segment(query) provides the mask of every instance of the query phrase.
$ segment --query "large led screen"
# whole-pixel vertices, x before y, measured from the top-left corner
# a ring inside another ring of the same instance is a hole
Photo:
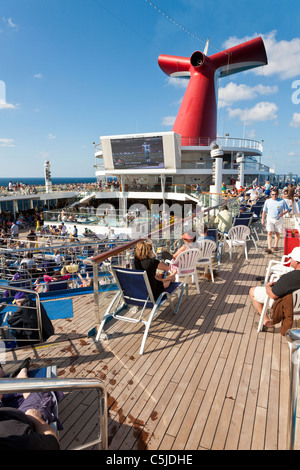
[[[112,139],[111,142],[112,156],[115,170],[120,169],[153,169],[164,168],[163,141],[161,136],[155,137],[150,137],[127,138],[117,139]]]

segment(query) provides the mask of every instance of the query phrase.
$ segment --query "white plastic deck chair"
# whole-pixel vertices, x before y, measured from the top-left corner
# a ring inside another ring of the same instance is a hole
[[[250,234],[250,228],[244,225],[235,225],[237,226],[233,227],[229,230],[227,236],[225,233],[224,238],[224,239],[229,248],[230,260],[232,256],[232,249],[233,247],[234,251],[237,246],[244,246],[246,259],[248,260],[247,245],[247,239],[248,241]]]
[[[244,216],[249,214],[247,214],[246,212],[246,214],[242,214],[242,216],[240,217],[235,217],[233,223],[233,227],[241,225],[243,225],[247,226],[250,230],[249,236],[248,234],[247,236],[247,240],[251,241],[255,244],[254,245],[257,252],[258,250],[255,238],[253,234],[252,225],[253,216],[252,215],[247,217]]]
[[[167,301],[170,305],[175,315],[179,310],[183,294],[185,288],[185,284],[180,282],[174,282],[164,291],[160,295],[156,301],[155,301],[146,271],[135,270],[117,267],[111,269],[119,289],[113,300],[106,310],[95,339],[96,342],[100,340],[100,336],[106,321],[110,318],[123,321],[135,323],[144,323],[145,329],[139,353],[143,354],[146,341],[152,320],[156,317],[160,308],[164,306]],[[138,314],[130,316],[130,309],[135,307],[139,309]],[[174,293],[179,297],[175,306],[171,297]],[[128,316],[119,314],[126,309],[129,309]],[[151,310],[147,320],[145,318],[145,312],[147,309]]]
[[[214,278],[213,271],[212,261],[215,251],[217,248],[217,246],[215,242],[211,240],[207,239],[197,242],[200,252],[200,256],[198,259],[197,263],[197,267],[201,267],[204,266],[205,270],[205,274],[207,271],[207,267],[209,268],[211,276],[212,282],[214,282]]]
[[[290,263],[290,259],[287,255],[283,255],[280,261],[278,260],[270,260],[270,261],[266,270],[266,276],[265,274],[264,284],[267,284],[269,278],[272,274],[276,274],[280,275],[284,274],[293,270],[293,268],[287,265]]]
[[[176,275],[176,280],[178,283],[181,277],[185,278],[191,276],[192,278],[192,282],[196,284],[197,291],[200,295],[200,290],[197,273],[197,262],[201,254],[198,248],[193,248],[191,249],[187,249],[177,256],[176,261],[177,272]],[[186,295],[188,295],[188,287],[186,284]]]
[[[258,332],[262,331],[265,318],[267,312],[271,307],[274,302],[275,301],[267,296],[265,300],[261,316],[259,322],[257,332]],[[293,312],[294,320],[296,320],[300,318],[300,289],[293,292]],[[270,276],[270,282],[276,282],[279,278],[282,275],[277,273]]]

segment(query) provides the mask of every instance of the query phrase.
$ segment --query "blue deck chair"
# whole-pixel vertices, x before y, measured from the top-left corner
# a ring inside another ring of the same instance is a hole
[[[174,282],[164,291],[160,295],[156,301],[155,301],[146,271],[133,270],[119,267],[114,267],[112,271],[119,289],[105,313],[96,336],[95,341],[99,341],[102,330],[108,318],[112,317],[118,320],[136,323],[144,323],[145,329],[139,353],[142,355],[143,353],[151,322],[157,315],[160,307],[164,306],[167,301],[171,306],[175,315],[178,312],[181,302],[185,287],[185,283],[178,282]],[[119,315],[125,309],[132,309],[133,307],[140,308],[139,315],[134,318],[131,316]],[[175,307],[171,297],[175,292],[178,296],[178,300]],[[152,309],[147,320],[144,317],[145,309]]]
[[[52,281],[48,283],[47,282],[46,292],[62,290],[64,290],[68,289],[68,281]]]
[[[7,290],[9,291],[9,295],[12,296],[13,296],[19,291],[12,288],[20,289],[24,288],[25,289],[32,289],[32,285],[31,280],[18,280],[16,281],[10,281],[8,284],[8,286]]]

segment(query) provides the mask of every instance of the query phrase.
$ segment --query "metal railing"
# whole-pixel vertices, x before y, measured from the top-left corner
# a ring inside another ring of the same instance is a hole
[[[9,333],[16,330],[24,332],[38,332],[38,339],[36,339],[37,344],[43,341],[42,325],[41,310],[41,306],[40,302],[39,295],[36,291],[28,289],[11,287],[11,290],[18,292],[22,292],[28,295],[35,296],[35,305],[34,307],[26,305],[26,308],[31,309],[36,311],[37,317],[37,328],[32,327],[28,328],[17,326],[17,327],[5,325],[0,326],[0,336],[3,342],[9,343],[13,341],[17,341],[14,336]],[[12,310],[7,311],[7,315],[12,312],[18,308],[11,304],[7,304],[4,299],[0,299],[1,301],[1,307],[8,307]],[[34,339],[30,338],[26,338],[22,336],[21,341],[25,343],[32,343]],[[0,292],[3,290],[7,290],[7,286],[0,285]]]
[[[296,421],[297,405],[298,400],[299,378],[299,374],[300,370],[299,366],[300,362],[300,329],[291,329],[287,331],[286,336],[289,344],[290,354],[290,377],[289,400],[289,411],[288,422],[287,445],[287,450],[295,450]]]
[[[78,379],[40,378],[18,379],[19,378],[9,379],[5,378],[0,380],[0,394],[39,392],[60,391],[64,392],[69,391],[89,389],[96,389],[98,396],[98,417],[99,421],[98,438],[92,441],[76,447],[70,450],[82,450],[97,445],[99,450],[108,450],[108,417],[107,394],[105,386],[97,379],[82,378]]]
[[[181,136],[182,146],[205,146],[209,147],[212,142],[216,141],[224,148],[235,148],[235,147],[248,149],[257,150],[261,152],[263,151],[263,144],[260,142],[255,140],[242,138],[220,137],[211,138],[207,137],[203,137],[195,138]]]

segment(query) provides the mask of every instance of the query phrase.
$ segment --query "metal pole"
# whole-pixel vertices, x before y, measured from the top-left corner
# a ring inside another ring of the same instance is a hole
[[[295,443],[296,423],[297,401],[298,396],[299,376],[300,345],[300,329],[292,329],[287,331],[286,336],[289,343],[290,353],[290,378],[289,401],[289,418],[288,423],[287,446],[287,450],[294,450]]]

